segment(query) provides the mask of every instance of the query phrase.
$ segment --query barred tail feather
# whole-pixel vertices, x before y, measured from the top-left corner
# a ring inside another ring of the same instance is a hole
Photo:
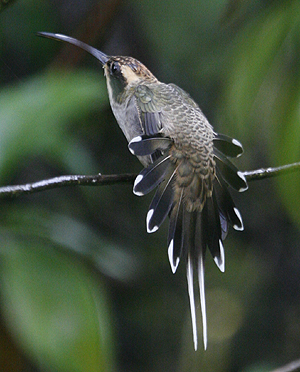
[[[194,280],[193,265],[193,261],[190,255],[191,254],[188,254],[187,261],[187,276],[188,292],[190,304],[191,317],[192,323],[193,338],[194,344],[194,349],[197,350],[198,344],[197,328],[196,309],[195,303],[194,288]]]
[[[218,169],[217,174],[214,183],[214,187],[218,205],[219,210],[221,218],[226,220],[227,224],[231,224],[235,230],[243,231],[243,227],[243,223],[240,212],[235,205],[231,196],[229,192],[225,181],[224,180],[222,175]]]
[[[229,224],[228,217],[227,219],[219,209],[219,213],[221,228],[221,240],[224,241],[227,236],[229,228]]]
[[[223,272],[225,271],[225,262],[224,255],[222,247],[223,247],[222,242],[222,233],[221,224],[218,206],[215,193],[213,193],[212,197],[208,198],[204,207],[204,214],[206,211],[206,222],[205,231],[207,231],[206,243],[213,257],[215,262],[219,269]]]
[[[199,252],[198,261],[198,279],[200,295],[200,302],[202,318],[203,334],[203,340],[204,348],[206,351],[207,347],[207,322],[206,309],[205,288],[204,274],[205,274],[204,260],[204,256],[202,252],[203,251]]]
[[[134,192],[138,195],[144,195],[157,188],[147,214],[147,231],[151,233],[158,230],[165,219],[169,214],[168,252],[171,269],[174,274],[177,270],[180,260],[184,257],[187,263],[186,272],[192,324],[194,348],[198,348],[196,307],[194,281],[195,277],[198,282],[202,319],[204,348],[207,348],[207,322],[204,279],[206,250],[208,248],[218,268],[223,272],[225,271],[225,255],[223,242],[227,235],[230,224],[237,230],[243,230],[243,224],[241,216],[232,199],[228,189],[228,184],[240,191],[244,191],[248,186],[245,178],[241,172],[229,161],[227,157],[238,157],[243,151],[240,143],[226,136],[216,134],[214,140],[214,158],[216,162],[215,172],[204,178],[201,174],[193,171],[193,167],[188,157],[171,158],[173,141],[158,134],[152,137],[146,136],[140,136],[133,139],[129,145],[130,150],[137,156],[145,156],[158,154],[159,158],[141,171],[134,182]]]
[[[206,311],[205,288],[205,283],[204,279],[205,269],[204,265],[208,234],[207,233],[207,212],[204,213],[195,211],[193,212],[185,212],[184,215],[185,223],[184,246],[187,256],[187,281],[191,315],[194,346],[195,350],[197,350],[198,345],[196,312],[194,284],[194,271],[196,271],[195,275],[198,281],[202,322],[203,342],[205,351],[207,347],[207,318]]]
[[[156,151],[158,150],[163,151],[167,150],[172,144],[172,143],[171,139],[167,137],[163,137],[160,135],[154,136],[156,137],[151,137],[144,135],[143,136],[139,136],[132,139],[128,146],[131,153],[137,156],[143,156],[152,154]]]
[[[226,156],[217,149],[216,148],[214,149],[215,159],[218,167],[222,173],[223,176],[227,183],[236,190],[240,192],[247,190],[248,186],[245,177],[242,172],[241,172],[230,162]]]
[[[174,196],[174,190],[173,186],[175,173],[176,171],[175,167],[172,163],[169,167],[169,169],[166,173],[165,178],[158,187],[154,197],[150,205],[149,210],[147,214],[147,232],[151,233],[157,231],[165,219],[169,212],[173,204]]]
[[[173,273],[175,273],[182,255],[183,245],[183,197],[184,189],[182,189],[178,199],[177,203],[174,204],[170,214],[169,230],[168,239],[168,252],[170,264]]]
[[[135,180],[134,185],[133,191],[137,196],[142,196],[150,192],[162,182],[165,176],[165,174],[169,166],[170,155],[166,154],[158,159],[147,167],[142,170]]]
[[[237,140],[222,134],[215,134],[215,137],[213,141],[214,143],[215,148],[216,148],[221,152],[227,156],[232,158],[239,157],[243,152],[243,148],[241,143]]]
[[[206,210],[196,214],[197,216],[195,234],[195,259],[197,266],[197,277],[198,281],[200,298],[201,314],[202,315],[203,339],[204,348],[206,351],[207,345],[207,318],[206,311],[205,288],[205,283],[204,279],[205,269],[205,264],[204,266],[206,252],[208,231],[207,230],[207,218],[208,216]]]

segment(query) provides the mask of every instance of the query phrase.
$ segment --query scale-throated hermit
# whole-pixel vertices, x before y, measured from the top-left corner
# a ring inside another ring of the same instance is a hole
[[[203,338],[205,350],[207,345],[207,327],[204,278],[204,263],[207,247],[211,253],[218,268],[224,273],[225,263],[223,242],[231,224],[235,230],[243,230],[243,224],[240,212],[235,205],[228,190],[228,185],[238,191],[247,190],[247,183],[245,177],[231,162],[228,158],[237,158],[243,151],[241,143],[227,136],[216,133],[194,100],[184,91],[176,85],[162,83],[140,62],[131,57],[110,56],[76,39],[64,35],[41,32],[40,36],[67,42],[83,49],[98,59],[103,67],[112,111],[129,144],[129,149],[140,160],[144,167],[135,180],[133,192],[141,197],[156,188],[156,192],[150,205],[146,220],[147,229],[149,233],[157,231],[167,216],[169,216],[168,254],[172,272],[175,273],[181,259],[185,260],[187,267],[187,280],[192,322],[194,346],[197,350],[197,329],[194,284],[194,275],[198,278],[203,327]]]

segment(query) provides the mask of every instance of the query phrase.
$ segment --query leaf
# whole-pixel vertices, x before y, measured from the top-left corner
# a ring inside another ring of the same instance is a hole
[[[257,105],[262,104],[266,107],[272,97],[273,93],[269,83],[278,66],[278,60],[282,51],[289,42],[289,37],[291,33],[295,33],[299,24],[299,2],[291,1],[286,3],[281,3],[263,12],[250,23],[238,36],[235,41],[235,47],[232,53],[230,68],[229,89],[227,97],[228,111],[235,121],[235,126],[240,126],[243,132],[249,133],[253,129],[253,125],[261,123],[255,120],[256,115],[259,114],[255,109]],[[267,95],[261,95],[260,92],[263,87],[269,88]],[[252,127],[248,125],[251,120]]]
[[[0,275],[4,315],[11,330],[17,341],[26,353],[37,365],[58,371],[95,372],[112,370],[112,345],[110,323],[109,307],[105,290],[101,283],[93,277],[86,267],[72,257],[63,253],[60,248],[46,240],[23,236],[18,238],[9,236],[2,243],[0,252],[2,261]]]
[[[56,70],[49,73],[43,74],[14,86],[7,87],[0,92],[0,173],[2,178],[4,172],[10,172],[25,157],[34,154],[46,155],[56,161],[62,158],[69,148],[68,143],[67,128],[73,121],[82,119],[92,110],[99,110],[108,102],[106,88],[101,82],[100,74],[89,73],[85,71],[68,73],[63,73]]]
[[[252,161],[260,155],[260,151],[266,151],[269,166],[277,166],[300,161],[300,113],[299,109],[300,101],[300,85],[299,48],[300,4],[297,0],[289,2],[280,2],[264,11],[247,26],[235,42],[235,46],[230,67],[230,76],[228,86],[228,92],[225,105],[229,124],[241,132],[237,136],[245,146],[245,157],[250,165]],[[300,224],[299,200],[300,180],[300,173],[296,172],[291,175],[279,177],[275,181],[281,198],[287,210],[296,222]]]
[[[299,76],[294,75],[293,80],[286,82],[285,86],[278,93],[272,114],[270,119],[275,124],[274,129],[269,142],[269,152],[272,163],[280,165],[293,163],[300,161],[300,113],[299,109],[300,105],[300,83]],[[300,226],[300,210],[299,206],[300,196],[300,172],[298,171],[289,175],[276,178],[276,184],[282,200],[286,208],[294,220]]]

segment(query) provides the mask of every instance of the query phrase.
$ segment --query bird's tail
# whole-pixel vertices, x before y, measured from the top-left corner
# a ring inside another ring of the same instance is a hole
[[[192,322],[194,346],[197,350],[197,327],[194,285],[194,276],[197,276],[199,288],[203,328],[203,340],[205,350],[207,345],[207,330],[204,277],[204,264],[207,247],[212,255],[216,264],[223,273],[225,269],[225,258],[223,242],[227,235],[230,224],[237,230],[243,230],[243,224],[240,212],[236,207],[228,190],[228,185],[239,191],[247,190],[247,183],[245,177],[230,161],[227,157],[239,157],[243,151],[242,146],[238,141],[224,135],[216,134],[214,140],[215,175],[213,179],[212,190],[208,197],[204,197],[205,187],[199,178],[195,180],[196,174],[192,179],[196,194],[199,198],[201,207],[194,210],[186,207],[186,186],[175,187],[181,162],[172,160],[171,151],[174,142],[170,139],[159,134],[155,136],[140,136],[133,139],[129,144],[129,149],[134,155],[142,156],[160,153],[160,157],[140,172],[135,181],[133,190],[136,195],[143,196],[158,187],[149,208],[146,221],[147,229],[149,233],[157,231],[165,219],[169,214],[168,254],[172,272],[175,273],[181,258],[185,257],[187,264],[187,280]]]

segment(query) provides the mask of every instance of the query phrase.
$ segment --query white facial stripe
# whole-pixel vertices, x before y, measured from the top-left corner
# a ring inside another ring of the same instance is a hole
[[[126,80],[128,84],[132,84],[131,83],[139,80],[140,79],[138,75],[132,71],[132,70],[129,66],[125,65],[123,65],[122,64],[121,69],[122,74]]]

